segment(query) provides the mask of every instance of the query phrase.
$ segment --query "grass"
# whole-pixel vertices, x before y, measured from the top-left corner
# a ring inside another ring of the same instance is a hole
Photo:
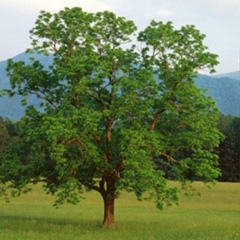
[[[189,239],[194,240],[236,240],[240,239],[240,183],[219,183],[211,189],[206,188],[200,183],[195,183],[196,188],[202,193],[202,197],[195,197],[191,199],[182,197],[179,206],[174,206],[161,211],[156,210],[152,202],[137,202],[132,194],[123,194],[116,202],[116,229],[103,229],[100,227],[103,213],[103,207],[101,197],[95,192],[86,193],[85,198],[78,206],[65,205],[57,209],[53,208],[52,204],[54,200],[51,196],[45,195],[39,186],[32,192],[19,198],[12,199],[10,204],[6,204],[2,199],[0,202],[0,240],[63,240],[93,240],[106,240],[110,239],[119,240],[180,240],[185,240]]]

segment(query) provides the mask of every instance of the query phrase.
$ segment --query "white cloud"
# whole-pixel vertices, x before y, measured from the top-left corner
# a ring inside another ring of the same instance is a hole
[[[240,1],[238,0],[216,0],[214,1],[220,4],[221,4],[226,6],[227,5],[235,4],[234,5],[240,6]]]
[[[206,34],[206,45],[208,45],[211,51],[220,55],[221,64],[219,66],[222,72],[234,70],[239,67],[238,58],[240,35],[239,27],[240,15],[240,0],[0,0],[0,31],[1,35],[0,56],[0,61],[19,53],[25,50],[29,45],[29,35],[28,31],[33,27],[36,19],[39,14],[40,10],[45,10],[51,12],[57,12],[65,7],[72,7],[77,6],[82,7],[84,11],[93,12],[107,10],[115,12],[119,16],[123,16],[134,21],[140,30],[146,27],[152,19],[159,21],[172,21],[175,27],[179,28],[180,26],[188,24],[194,24],[201,32]]]
[[[103,1],[95,0],[40,0],[42,1],[34,0],[21,0],[21,2],[18,1],[20,0],[7,0],[9,1],[0,0],[0,3],[16,9],[24,14],[31,14],[35,15],[37,13],[42,10],[53,12],[59,11],[65,7],[73,7],[77,6],[83,8],[85,11],[94,12],[106,10],[112,11],[113,10],[111,6]]]
[[[159,13],[161,17],[166,18],[170,18],[175,14],[173,12],[166,9],[162,9],[164,10],[160,10]]]

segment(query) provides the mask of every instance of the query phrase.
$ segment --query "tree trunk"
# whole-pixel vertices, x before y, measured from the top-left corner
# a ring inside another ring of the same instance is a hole
[[[114,194],[105,194],[105,196],[103,196],[104,206],[104,219],[102,225],[103,227],[110,228],[114,227],[114,206],[115,198]]]

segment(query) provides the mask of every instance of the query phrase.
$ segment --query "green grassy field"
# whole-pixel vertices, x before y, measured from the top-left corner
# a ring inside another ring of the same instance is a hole
[[[95,192],[86,193],[85,198],[78,206],[65,205],[57,209],[52,207],[54,199],[50,196],[44,194],[39,186],[32,192],[19,198],[12,199],[11,203],[7,204],[2,200],[0,200],[0,240],[74,240],[78,239],[89,240],[105,240],[109,239],[120,240],[175,240],[179,239],[184,240],[188,239],[195,240],[236,240],[240,239],[240,183],[219,183],[211,189],[207,188],[200,183],[195,183],[196,188],[201,191],[203,196],[190,199],[182,197],[179,206],[173,206],[162,211],[156,210],[153,204],[149,202],[137,202],[132,194],[123,194],[116,202],[116,225],[115,229],[102,229],[101,226],[103,206],[100,196]]]

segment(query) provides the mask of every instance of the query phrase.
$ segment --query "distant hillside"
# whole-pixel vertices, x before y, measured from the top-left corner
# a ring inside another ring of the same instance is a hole
[[[196,85],[200,88],[207,89],[207,95],[211,96],[215,101],[217,106],[222,113],[226,115],[240,116],[240,82],[237,77],[240,72],[234,72],[221,75],[212,76],[200,75],[196,80]],[[23,116],[24,112],[24,107],[21,106],[21,99],[18,95],[12,98],[5,97],[0,97],[0,116],[7,117],[14,121],[18,120]],[[6,66],[7,62],[3,60],[0,64],[0,89],[9,87],[8,78],[5,71]],[[37,59],[41,61],[45,66],[48,66],[52,60],[51,57],[47,57],[42,55],[34,55]],[[29,57],[24,53],[22,53],[13,58],[16,61],[22,60],[29,63]],[[36,104],[37,100],[35,97],[31,97],[30,100],[31,104]],[[232,78],[228,77],[232,75]]]
[[[207,95],[211,96],[215,101],[218,108],[223,114],[228,115],[236,116],[240,116],[240,81],[231,78],[225,77],[219,78],[211,77],[203,75],[200,75],[196,80],[196,85],[200,88],[207,89]]]
[[[10,98],[6,96],[2,96],[1,98],[0,96],[0,116],[9,118],[14,121],[19,120],[24,114],[25,109],[26,108],[21,105],[21,97],[19,96],[15,96],[11,98]],[[52,60],[51,57],[48,57],[44,55],[34,54],[29,54],[21,53],[13,58],[14,61],[18,61],[22,60],[28,64],[30,63],[29,57],[31,56],[34,57],[43,63],[44,66],[48,66]],[[9,84],[8,77],[7,77],[5,69],[7,65],[7,61],[1,61],[0,64],[0,90],[2,89],[9,88]],[[37,104],[37,100],[35,96],[31,96],[29,99],[29,103],[34,105]]]
[[[214,77],[219,78],[223,78],[228,77],[226,78],[231,78],[235,79],[240,80],[240,71],[237,71],[229,73],[221,74],[214,75]]]

